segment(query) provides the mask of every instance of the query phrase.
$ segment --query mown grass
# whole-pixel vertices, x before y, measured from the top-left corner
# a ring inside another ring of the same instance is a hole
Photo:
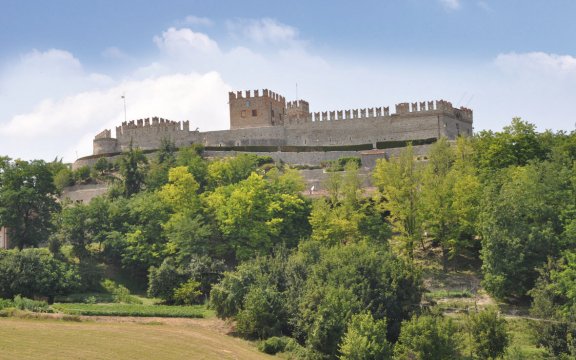
[[[254,345],[246,341],[223,334],[206,326],[190,324],[177,325],[169,324],[157,324],[153,326],[137,323],[68,322],[53,320],[33,320],[14,318],[0,318],[0,359],[34,360],[73,359],[98,360],[119,359],[131,360],[142,359],[163,359],[167,360],[178,359],[272,359],[267,355],[259,352]],[[215,320],[195,320],[211,322]]]
[[[188,306],[147,305],[143,304],[135,304],[101,303],[95,304],[73,303],[57,303],[52,305],[52,309],[56,312],[72,315],[101,316],[123,316],[146,317],[169,317],[192,318],[206,318],[215,316],[213,312],[202,305]]]

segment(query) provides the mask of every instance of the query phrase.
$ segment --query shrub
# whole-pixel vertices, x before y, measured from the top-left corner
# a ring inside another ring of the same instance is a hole
[[[160,298],[167,302],[173,302],[174,289],[178,288],[186,279],[186,276],[182,270],[175,263],[174,259],[170,258],[166,258],[158,268],[154,267],[150,267],[148,276],[149,280],[148,291],[147,290],[148,296]]]
[[[450,319],[437,316],[422,315],[403,322],[401,329],[400,336],[397,343],[394,348],[394,354],[395,358],[404,359],[456,359],[460,358],[458,352],[459,344],[459,340],[457,336],[457,329]]]
[[[193,279],[189,279],[189,280],[174,290],[173,298],[175,303],[187,305],[198,304],[200,303],[202,292],[199,290],[200,286],[200,282],[196,281]]]
[[[142,304],[142,301],[136,297],[131,295],[128,289],[122,285],[117,284],[111,280],[107,279],[102,282],[102,287],[108,292],[113,295],[114,302],[118,303],[133,304]]]
[[[14,306],[13,301],[12,301],[8,299],[1,299],[0,297],[0,310],[2,310],[6,308],[10,308]]]
[[[263,341],[259,343],[258,349],[262,352],[267,354],[274,355],[280,352],[284,352],[286,348],[290,341],[294,341],[294,339],[287,337],[278,337],[274,336]]]
[[[46,297],[51,301],[54,296],[68,293],[78,288],[81,281],[75,268],[53,257],[47,249],[25,249],[21,251],[17,250],[0,250],[0,297],[5,298],[12,298],[19,294],[27,298]]]
[[[499,315],[495,308],[491,308],[471,315],[469,319],[468,326],[473,339],[472,344],[473,351],[480,359],[498,358],[503,356],[510,341],[510,337],[507,331],[507,323],[505,319]]]
[[[375,320],[370,313],[364,313],[362,314],[354,315],[348,325],[348,329],[340,345],[340,352],[342,355],[339,359],[346,360],[352,360],[359,359],[370,360],[387,359],[391,358],[392,352],[392,346],[387,340],[387,325],[385,319]]]
[[[48,306],[47,302],[43,301],[39,301],[30,299],[17,295],[14,299],[13,303],[14,307],[20,310],[26,310],[34,312],[50,312],[49,306]]]
[[[283,295],[270,286],[258,285],[260,286],[253,286],[245,297],[244,309],[240,311],[237,317],[237,331],[244,336],[251,338],[265,338],[276,335],[281,335],[283,326],[286,322],[286,313],[283,305],[284,301]]]

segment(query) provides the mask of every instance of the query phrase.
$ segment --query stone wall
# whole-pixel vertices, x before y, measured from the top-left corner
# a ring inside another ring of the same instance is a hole
[[[285,98],[265,88],[260,95],[259,90],[254,90],[253,94],[250,90],[245,91],[243,96],[242,91],[235,92],[229,92],[230,126],[231,129],[267,127],[272,126],[280,126],[284,124],[286,103]]]

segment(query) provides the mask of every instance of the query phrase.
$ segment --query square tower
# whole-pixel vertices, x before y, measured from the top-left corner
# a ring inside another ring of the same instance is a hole
[[[266,89],[265,88],[260,96],[259,90],[254,90],[253,95],[250,90],[245,91],[243,96],[242,91],[233,92],[229,92],[230,122],[230,128],[235,129],[280,126],[284,125],[286,101],[284,97]]]
[[[296,100],[287,103],[286,116],[288,123],[293,124],[299,124],[304,123],[309,121],[310,116],[309,107],[309,103],[304,100]]]

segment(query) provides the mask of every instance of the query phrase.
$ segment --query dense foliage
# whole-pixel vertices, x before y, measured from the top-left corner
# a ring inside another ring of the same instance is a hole
[[[436,261],[444,272],[464,266],[480,268],[484,290],[501,301],[532,302],[531,315],[547,320],[537,322],[535,337],[554,357],[576,356],[574,316],[576,312],[576,132],[537,133],[533,125],[516,118],[500,132],[483,131],[470,138],[438,139],[425,154],[417,154],[410,144],[397,156],[378,161],[372,175],[375,193],[365,195],[357,157],[335,160],[322,188],[327,195],[314,199],[304,196],[304,183],[297,171],[264,157],[248,154],[222,159],[204,159],[201,146],[178,149],[167,139],[156,154],[147,156],[132,146],[114,163],[101,158],[92,166],[73,171],[56,159],[51,163],[0,158],[0,226],[7,229],[11,246],[20,250],[0,251],[0,297],[51,298],[74,290],[101,291],[106,287],[118,297],[130,296],[127,289],[103,280],[111,269],[169,305],[209,303],[219,317],[235,320],[237,334],[262,341],[261,348],[270,353],[289,351],[294,358],[345,359],[463,358],[462,335],[471,339],[467,349],[478,358],[502,357],[510,340],[504,319],[493,310],[472,314],[462,327],[442,316],[422,309],[421,262]],[[85,203],[56,202],[56,195],[67,185],[91,182],[109,182],[109,193]]]

